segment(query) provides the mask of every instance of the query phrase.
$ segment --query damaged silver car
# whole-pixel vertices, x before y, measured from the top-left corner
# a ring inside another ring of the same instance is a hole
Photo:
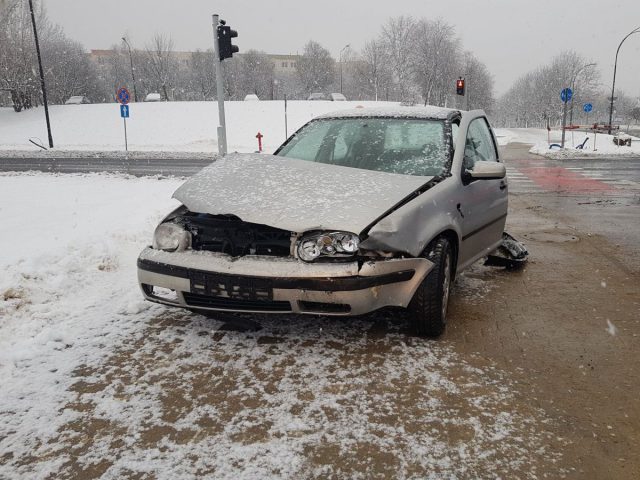
[[[166,217],[154,232],[153,245],[143,250],[138,259],[138,279],[147,300],[197,310],[317,314],[322,315],[359,315],[389,306],[407,308],[417,333],[436,337],[445,329],[449,293],[456,274],[500,246],[507,213],[507,181],[493,132],[483,111],[464,112],[442,108],[409,106],[390,109],[355,109],[315,118],[290,137],[274,154],[231,154],[219,159],[184,183],[173,196],[183,204]]]

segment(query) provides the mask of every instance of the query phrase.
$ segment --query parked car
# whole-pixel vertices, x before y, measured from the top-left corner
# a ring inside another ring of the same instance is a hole
[[[398,107],[391,109],[354,109],[315,118],[295,133],[273,154],[231,154],[219,159],[184,183],[173,195],[181,204],[156,227],[152,245],[142,251],[138,260],[138,279],[146,300],[190,309],[330,315],[359,315],[387,306],[406,307],[418,334],[436,336],[444,331],[451,283],[458,273],[500,246],[507,212],[507,181],[493,132],[483,111],[460,112],[442,107]]]
[[[160,93],[151,93],[147,94],[145,98],[144,97],[144,102],[160,102],[162,99]]]
[[[330,100],[335,101],[345,101],[347,100],[345,96],[341,93],[331,93],[329,96]]]
[[[328,100],[327,96],[323,93],[315,92],[317,93],[311,93],[308,98],[307,100],[315,101],[318,100],[322,101],[323,100]]]
[[[66,105],[90,104],[92,102],[85,96],[80,95],[76,96],[72,96],[65,102],[65,106]]]
[[[255,94],[247,94],[244,99],[244,101],[259,101],[259,97]]]

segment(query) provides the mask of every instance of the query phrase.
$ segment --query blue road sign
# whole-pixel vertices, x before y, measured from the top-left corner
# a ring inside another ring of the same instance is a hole
[[[128,105],[121,105],[120,108],[121,117],[124,118],[129,118],[129,109]]]
[[[561,92],[560,97],[562,101],[562,102],[566,103],[570,101],[572,97],[572,90],[569,88],[564,88]]]
[[[594,106],[590,103],[585,103],[583,106],[583,108],[584,112],[588,113],[592,111],[593,107]]]
[[[129,93],[127,89],[123,87],[121,87],[117,92],[117,99],[120,104],[125,105],[129,103],[130,97]]]

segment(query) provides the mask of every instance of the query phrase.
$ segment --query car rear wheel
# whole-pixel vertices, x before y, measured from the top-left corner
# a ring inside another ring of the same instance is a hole
[[[453,267],[453,258],[451,245],[447,238],[441,237],[432,242],[426,250],[425,258],[435,264],[416,291],[413,298],[408,307],[410,313],[412,325],[415,331],[419,335],[434,337],[441,335],[445,329],[448,300],[451,288]]]

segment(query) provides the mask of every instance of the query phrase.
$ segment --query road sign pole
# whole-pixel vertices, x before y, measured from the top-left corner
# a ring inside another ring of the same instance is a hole
[[[125,149],[128,153],[128,145],[127,132],[126,121],[126,117],[123,118],[124,124],[124,129],[125,145]]]
[[[217,99],[219,114],[219,125],[217,130],[218,142],[218,152],[220,156],[226,155],[227,151],[226,126],[224,104],[224,88],[223,67],[221,59],[220,61],[218,32],[219,18],[219,14],[214,14],[212,17],[212,21],[214,37],[214,61],[216,68]]]
[[[565,144],[566,123],[567,111],[567,101],[564,101],[563,109],[562,126],[561,149],[562,148],[564,148]]]

